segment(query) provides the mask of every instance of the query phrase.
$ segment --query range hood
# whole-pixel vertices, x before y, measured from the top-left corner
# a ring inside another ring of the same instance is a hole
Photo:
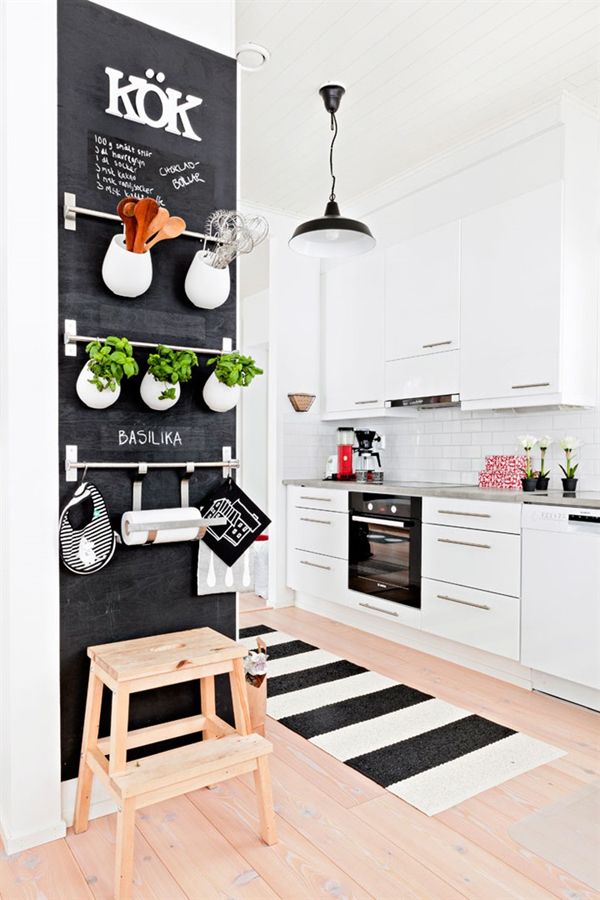
[[[404,408],[411,407],[419,409],[426,409],[452,407],[456,407],[460,405],[460,394],[440,394],[437,395],[407,398],[385,401],[385,407],[390,408]]]

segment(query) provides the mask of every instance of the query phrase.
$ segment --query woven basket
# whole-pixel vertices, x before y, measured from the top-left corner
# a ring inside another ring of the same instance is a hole
[[[305,412],[310,409],[315,399],[315,395],[303,393],[296,393],[287,395],[295,411],[300,412]]]

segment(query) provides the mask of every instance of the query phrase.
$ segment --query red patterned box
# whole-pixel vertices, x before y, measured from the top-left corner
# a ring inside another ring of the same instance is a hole
[[[483,488],[497,488],[517,490],[522,487],[521,482],[526,470],[526,457],[513,455],[497,455],[495,456],[486,456],[486,467],[479,474],[479,486]]]

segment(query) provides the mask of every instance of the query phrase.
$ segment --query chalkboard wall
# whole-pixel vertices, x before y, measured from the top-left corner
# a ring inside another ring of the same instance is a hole
[[[221,347],[222,337],[236,338],[235,266],[230,297],[221,308],[208,312],[192,307],[183,290],[185,273],[200,243],[187,237],[159,244],[152,252],[154,276],[150,290],[135,301],[114,297],[101,281],[101,265],[108,243],[120,229],[117,223],[78,216],[76,232],[64,230],[62,220],[63,192],[75,193],[78,206],[114,213],[118,199],[128,193],[157,197],[172,213],[183,216],[190,230],[202,232],[206,216],[216,208],[236,208],[236,77],[234,60],[83,0],[60,0],[58,17],[59,255],[59,324],[60,460],[64,461],[65,445],[76,444],[80,460],[220,460],[222,445],[236,446],[235,413],[212,414],[203,403],[200,390],[209,373],[203,356],[191,382],[183,386],[180,402],[168,412],[153,412],[143,404],[138,391],[148,352],[135,349],[141,375],[123,384],[120,399],[106,411],[85,408],[75,393],[76,378],[86,358],[81,344],[76,358],[66,357],[61,345],[65,319],[76,319],[78,333],[204,347]],[[61,568],[61,695],[63,780],[77,776],[88,668],[87,646],[206,625],[235,637],[235,594],[197,597],[195,588],[197,544],[181,544],[134,548],[118,546],[111,563],[94,576],[76,576]],[[198,711],[198,685],[183,685],[134,696],[130,727],[139,727]],[[86,475],[103,493],[117,531],[121,513],[131,508],[131,474],[124,470],[93,470]],[[166,507],[179,505],[179,476],[175,470],[148,473],[143,488],[143,507]],[[114,95],[122,113],[132,108],[134,119],[109,114],[109,76],[106,67],[122,74],[120,88],[129,85],[130,76],[145,81],[143,112],[155,125],[137,121],[136,92]],[[158,88],[175,90],[203,101],[175,119],[180,135],[156,126],[163,112]],[[222,477],[219,469],[194,474],[189,498],[194,505]],[[61,468],[60,507],[68,500],[77,485],[67,483]],[[219,701],[227,718],[229,700],[225,684],[220,684]],[[100,733],[107,733],[109,708],[104,708]]]

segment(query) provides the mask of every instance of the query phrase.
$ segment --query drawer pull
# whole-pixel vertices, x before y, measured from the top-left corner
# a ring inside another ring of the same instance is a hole
[[[531,388],[546,387],[550,386],[550,382],[541,382],[543,383],[520,384],[512,385],[512,389],[524,389]]]
[[[365,602],[359,602],[359,606],[380,612],[391,616],[398,617],[398,613],[396,612],[387,610],[370,604]]]
[[[448,510],[442,509],[438,509],[438,514],[458,516],[462,516],[484,518],[491,518],[491,514],[461,511]]]
[[[332,498],[324,497],[305,496],[301,496],[300,499],[318,502],[332,502]]]
[[[438,599],[444,600],[484,610],[490,610],[491,608],[489,605],[476,603],[455,598],[445,595],[441,595],[437,594]]]
[[[376,399],[372,400],[367,400],[355,401],[354,404],[357,405],[366,405],[376,403],[379,401]]]
[[[332,525],[331,521],[317,519],[305,517],[300,517],[300,521],[319,524]]]
[[[438,538],[437,541],[443,543],[465,546],[484,549],[491,549],[491,545],[479,543],[456,540],[445,538]]]
[[[304,565],[313,567],[324,570],[331,571],[331,566],[324,565],[304,560],[300,560],[300,563]]]
[[[454,342],[451,340],[444,340],[446,341],[441,341],[430,343],[423,344],[422,347],[424,349],[436,347],[441,346],[446,346],[451,344]]]

